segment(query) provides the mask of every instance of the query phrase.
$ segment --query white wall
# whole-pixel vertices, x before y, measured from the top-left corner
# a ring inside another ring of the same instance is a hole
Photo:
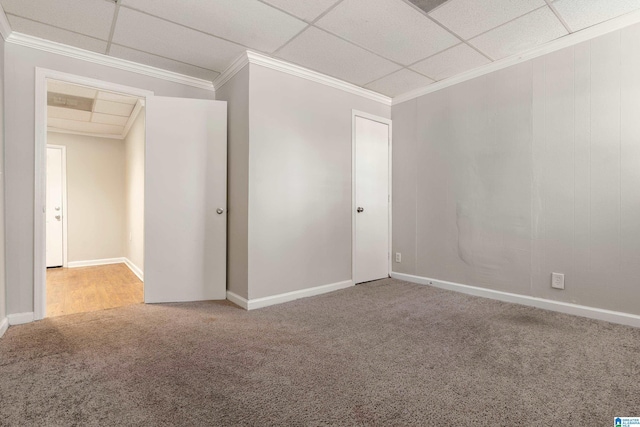
[[[124,244],[124,256],[140,270],[144,272],[144,178],[145,156],[145,110],[142,109],[131,128],[124,142],[125,152],[125,204],[124,211],[125,219],[123,240]]]
[[[351,280],[351,196],[352,108],[386,118],[390,118],[390,107],[365,98],[255,64],[250,64],[249,118],[250,122],[248,228],[248,298],[253,299]]]
[[[74,262],[123,257],[124,252],[125,208],[125,144],[121,140],[51,132],[47,132],[47,144],[66,146],[67,160],[67,186],[68,262]]]
[[[215,99],[214,92],[191,87],[138,74],[9,43],[5,47],[5,101],[12,107],[6,110],[5,145],[5,158],[6,242],[7,312],[11,313],[33,312],[33,274],[34,184],[35,171],[34,138],[35,67],[41,67],[130,86],[154,91],[156,95],[194,98]]]
[[[393,271],[640,315],[640,183],[640,24],[596,38],[596,39],[393,106],[394,134],[393,195],[393,252],[402,252],[402,263],[393,263]],[[565,273],[565,291],[550,289],[550,272]]]
[[[249,67],[245,66],[221,88],[216,93],[217,100],[228,101],[227,129],[228,133],[228,153],[227,234],[227,289],[244,298],[248,298],[248,227],[249,131]]]

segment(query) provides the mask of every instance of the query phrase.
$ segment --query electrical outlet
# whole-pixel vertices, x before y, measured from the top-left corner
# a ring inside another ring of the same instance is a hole
[[[395,257],[395,262],[397,263],[401,263],[401,254],[402,253],[396,252]]]
[[[557,289],[564,289],[564,274],[558,273],[552,273],[551,283],[551,287]]]

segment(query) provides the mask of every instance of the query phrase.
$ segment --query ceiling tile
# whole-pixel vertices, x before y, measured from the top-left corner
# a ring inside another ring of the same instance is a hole
[[[546,4],[544,0],[452,0],[432,11],[429,15],[436,19],[445,26],[463,38],[468,39],[496,27]]]
[[[443,50],[458,43],[459,39],[432,21],[423,14],[401,0],[345,0],[315,24],[316,25],[375,52],[391,60],[407,65]]]
[[[56,118],[72,120],[79,121],[90,121],[92,113],[88,111],[84,111],[67,108],[58,107],[52,106],[47,106],[47,114],[48,118]]]
[[[194,77],[212,81],[220,74],[218,72],[209,70],[191,65],[179,62],[136,50],[113,44],[112,44],[109,55],[123,59],[163,69]]]
[[[574,32],[630,12],[640,9],[640,0],[555,0],[554,5],[559,14],[563,17],[569,26]]]
[[[302,21],[274,8],[255,0],[211,1],[193,0],[123,0],[122,5],[132,7],[152,14],[246,46],[268,52],[272,52],[284,44],[302,30],[307,25]]]
[[[102,53],[106,53],[107,42],[83,35],[54,27],[30,20],[18,17],[14,15],[6,14],[13,31],[68,45],[95,52]]]
[[[228,65],[245,51],[245,47],[211,36],[141,13],[121,7],[113,39],[114,43],[197,66],[218,71],[224,70]]]
[[[6,13],[37,21],[104,40],[108,39],[114,15],[115,3],[102,0],[18,0],[0,0],[1,5]]]
[[[117,135],[122,135],[124,128],[123,126],[116,126],[105,124],[86,122],[62,119],[52,118],[48,120],[48,128],[51,129],[67,130],[72,131],[98,134]]]
[[[133,109],[133,105],[97,99],[95,103],[94,108],[94,112],[128,117],[131,113]]]
[[[125,126],[129,118],[129,117],[106,114],[98,113],[93,113],[91,120],[92,122],[97,123],[107,124],[119,126]]]
[[[339,0],[261,0],[264,2],[272,5],[288,12],[296,16],[309,22],[313,21],[315,19],[338,1]]]
[[[136,104],[139,98],[133,96],[129,96],[111,92],[99,91],[96,97],[99,99],[128,104]]]
[[[437,54],[410,67],[414,70],[431,77],[436,80],[441,80],[446,78],[480,66],[492,62],[472,48],[465,44],[464,43]]]
[[[303,66],[358,85],[362,85],[396,70],[402,67],[378,56],[316,28],[310,27],[281,50],[278,55],[281,58]]]
[[[566,35],[567,31],[550,9],[545,7],[524,16],[513,21],[470,40],[470,43],[494,59],[498,59],[520,53],[544,43]]]
[[[86,98],[95,98],[96,94],[96,90],[86,87],[69,83],[52,80],[49,80],[47,86],[47,91],[50,92],[75,96]]]
[[[393,97],[428,85],[434,82],[433,80],[407,69],[402,69],[398,71],[366,85],[366,88],[382,93],[388,96]]]

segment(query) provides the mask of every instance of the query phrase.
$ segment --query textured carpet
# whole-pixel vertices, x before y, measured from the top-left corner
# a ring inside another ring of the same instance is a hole
[[[326,425],[517,426],[610,426],[615,416],[640,416],[640,329],[633,328],[484,299],[389,279],[247,313],[227,302],[140,305],[55,318],[10,328],[0,342],[0,425],[173,425],[322,426]]]

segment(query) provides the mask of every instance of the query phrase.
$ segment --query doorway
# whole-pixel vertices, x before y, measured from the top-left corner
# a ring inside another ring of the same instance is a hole
[[[353,137],[352,145],[353,167],[353,272],[352,272],[354,284],[366,282],[389,277],[390,268],[391,216],[391,120],[360,112],[354,111],[352,115]]]
[[[46,309],[45,316],[50,317],[119,307],[143,302],[144,238],[145,100],[139,97],[89,86],[50,79],[47,83],[46,176]]]
[[[208,99],[177,98],[156,96],[151,91],[36,67],[35,140],[34,268],[34,320],[44,319],[47,310],[46,267],[46,147],[49,124],[47,91],[50,80],[96,89],[116,95],[137,97],[144,106],[144,178],[143,205],[144,237],[143,241],[144,283],[144,303],[152,303],[226,299],[226,279],[227,103]],[[121,263],[121,259],[102,259],[104,265]],[[82,133],[85,129],[75,129],[75,134]],[[125,260],[126,267],[136,272]]]

